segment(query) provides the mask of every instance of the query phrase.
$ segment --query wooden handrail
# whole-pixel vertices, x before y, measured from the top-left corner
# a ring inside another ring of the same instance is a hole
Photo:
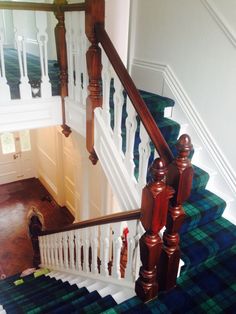
[[[54,4],[43,3],[27,2],[23,2],[5,1],[1,1],[0,4],[0,9],[20,10],[24,10],[41,11],[55,11],[56,7]]]
[[[175,159],[170,149],[157,125],[141,96],[128,72],[125,67],[114,46],[105,30],[103,25],[97,23],[95,26],[95,32],[98,40],[101,44],[105,52],[121,82],[130,99],[140,118],[145,128],[151,139],[161,158],[163,158],[167,164],[171,163]]]
[[[93,219],[87,220],[81,222],[75,223],[65,227],[59,229],[42,231],[40,234],[41,236],[43,235],[47,235],[62,232],[68,231],[85,228],[104,224],[114,223],[123,221],[127,221],[131,220],[140,219],[141,211],[142,210],[139,209],[135,210],[117,213],[108,215]]]
[[[86,4],[84,3],[62,4],[64,5],[54,4],[42,3],[30,2],[26,2],[6,1],[1,1],[0,4],[0,9],[20,10],[41,11],[45,11],[54,12],[59,8],[61,12],[72,11],[85,11],[86,7]]]

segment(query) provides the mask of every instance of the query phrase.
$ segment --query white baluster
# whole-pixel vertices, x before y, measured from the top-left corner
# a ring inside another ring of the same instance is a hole
[[[142,191],[142,188],[145,186],[146,182],[147,171],[148,167],[148,163],[151,151],[150,146],[150,140],[149,136],[146,131],[142,123],[140,123],[140,138],[141,142],[139,145],[139,175],[138,182],[139,190]]]
[[[74,68],[75,74],[75,100],[81,104],[82,104],[82,88],[81,73],[82,67],[81,62],[82,64],[81,47],[81,30],[79,26],[80,26],[80,16],[79,12],[75,12],[72,14],[72,18],[73,38],[74,53],[75,63],[75,70]]]
[[[58,241],[59,257],[59,267],[62,268],[64,267],[63,256],[63,233],[59,233],[58,236]]]
[[[53,235],[54,237],[54,246],[55,262],[55,266],[57,266],[58,268],[59,264],[59,257],[58,253],[60,252],[58,252],[59,246],[58,239],[58,235],[57,233]]]
[[[80,271],[81,269],[81,241],[80,230],[76,230],[75,233],[75,237],[76,253],[76,270]]]
[[[54,235],[52,234],[48,237],[50,237],[50,244],[51,260],[51,265],[54,266],[55,266],[55,250]]]
[[[43,241],[42,237],[39,236],[38,241],[39,239],[39,246],[40,256],[40,260],[41,264],[44,264],[44,257],[43,253],[44,255],[43,248]]]
[[[112,273],[112,277],[119,279],[121,278],[120,260],[121,256],[121,250],[123,242],[122,241],[122,234],[123,228],[121,223],[115,223],[112,225],[113,235],[113,260]]]
[[[89,252],[90,242],[89,231],[91,231],[87,228],[86,228],[82,230],[82,235],[83,253],[83,271],[87,273],[89,272]]]
[[[102,70],[102,74],[103,94],[103,108],[102,113],[104,121],[107,127],[110,126],[111,117],[110,114],[110,93],[111,73],[111,66],[109,61],[104,51],[103,50],[102,57],[102,66],[103,66]]]
[[[143,227],[141,222],[139,220],[138,222],[137,233],[135,237],[135,241],[134,258],[134,263],[133,267],[135,276],[134,280],[135,279],[136,281],[139,276],[139,273],[141,265],[140,252],[140,248],[139,241],[141,237],[145,232],[144,228]]]
[[[128,97],[127,102],[127,113],[128,115],[126,119],[126,146],[125,161],[125,165],[130,177],[136,180],[134,174],[135,163],[134,162],[134,149],[135,137],[135,133],[137,129],[137,118],[136,120],[137,115],[135,110]]]
[[[95,227],[91,227],[90,236],[91,237],[90,239],[92,255],[91,270],[92,273],[94,274],[98,274],[98,226],[93,226]]]
[[[41,69],[41,97],[43,98],[47,98],[51,96],[52,96],[51,85],[49,81],[48,70],[48,56],[47,51],[48,35],[46,31],[47,27],[47,14],[46,12],[42,12],[36,11],[35,14],[36,22],[36,26],[38,30],[37,37],[37,39],[39,47],[39,53]]]
[[[47,256],[48,266],[51,266],[52,265],[51,261],[50,246],[50,239],[48,234],[46,237],[46,244]]]
[[[44,257],[43,256],[44,261],[43,263],[44,265],[48,265],[48,262],[47,249],[46,236],[42,236],[43,247]]]
[[[70,99],[74,99],[74,63],[73,46],[73,42],[72,38],[73,34],[72,25],[72,14],[75,14],[72,12],[66,12],[65,15],[66,38],[67,53],[68,69],[68,95]]]
[[[5,68],[4,51],[3,47],[4,41],[4,30],[1,25],[0,28],[0,88],[1,92],[0,103],[3,103],[7,100],[11,100],[10,89],[7,83]]]
[[[115,74],[114,80],[114,84],[115,92],[113,97],[114,103],[114,141],[117,148],[120,154],[123,155],[122,148],[122,135],[121,137],[122,129],[122,110],[124,102],[123,89],[122,85],[118,77]]]
[[[127,236],[127,264],[125,274],[125,278],[130,281],[133,282],[134,282],[135,278],[135,271],[133,263],[134,263],[134,258],[135,248],[137,245],[137,237],[136,239],[137,231],[137,221],[128,221],[127,223],[129,232]]]
[[[68,232],[63,232],[63,251],[64,261],[64,265],[65,269],[68,269],[69,267],[68,250]]]
[[[86,57],[86,53],[90,45],[90,44],[87,37],[85,33],[85,14],[84,12],[80,12],[80,16],[79,23],[81,31],[81,52],[82,68],[81,70],[83,78],[83,87],[82,91],[83,105],[86,106],[86,102],[88,94],[88,87],[87,89],[89,82],[87,68]]]
[[[107,225],[101,225],[100,228],[100,258],[101,262],[100,269],[100,274],[106,277],[109,275],[108,267],[109,259],[110,238],[110,224],[105,224]]]
[[[24,19],[22,19],[22,13],[19,11],[14,10],[13,13],[13,20],[16,21],[22,21],[22,23],[21,24],[17,23],[15,30],[15,38],[16,46],[18,54],[18,58],[20,73],[20,83],[19,87],[20,91],[20,98],[23,99],[32,99],[31,86],[29,83],[28,73],[27,69],[26,48],[26,46],[24,34]]]
[[[75,258],[74,253],[75,247],[74,236],[74,232],[73,230],[69,232],[69,247],[70,263],[70,267],[71,269],[75,269]]]

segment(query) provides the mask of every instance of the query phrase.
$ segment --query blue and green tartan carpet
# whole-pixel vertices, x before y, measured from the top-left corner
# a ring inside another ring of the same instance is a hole
[[[14,277],[0,282],[0,303],[8,313],[105,313],[109,314],[118,313],[207,313],[213,314],[218,313],[236,313],[236,226],[222,217],[226,204],[221,198],[206,189],[209,175],[198,167],[194,165],[194,176],[191,196],[184,206],[187,217],[181,229],[181,257],[185,264],[178,279],[177,287],[168,293],[161,293],[158,298],[144,304],[136,297],[117,305],[111,296],[103,298],[95,291],[90,294],[86,288],[80,289],[76,286],[43,276],[36,279],[31,276],[27,277],[26,282],[18,286],[13,286]],[[170,99],[142,91],[140,92],[174,154],[176,155],[175,144],[179,135],[180,125],[176,122],[164,117],[164,107],[174,106],[174,102]],[[137,132],[135,143],[135,156],[138,156],[138,146],[140,140]],[[113,121],[114,105],[111,100],[110,110]],[[138,163],[136,159],[135,175],[138,175]],[[123,115],[127,115],[125,105]],[[123,131],[123,143],[126,135]],[[152,146],[152,154],[150,161],[154,155]],[[111,96],[114,89],[111,88]],[[111,126],[115,125],[112,120]],[[123,119],[123,130],[125,124]],[[125,150],[125,144],[122,149]]]

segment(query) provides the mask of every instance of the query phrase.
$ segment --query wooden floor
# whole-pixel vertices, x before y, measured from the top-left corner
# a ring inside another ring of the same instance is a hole
[[[32,266],[32,251],[30,239],[28,236],[27,221],[27,214],[30,206],[35,204],[44,216],[46,229],[57,228],[73,222],[73,217],[65,207],[60,207],[53,201],[48,193],[37,179],[29,179],[0,186],[0,265],[7,276],[17,273]]]

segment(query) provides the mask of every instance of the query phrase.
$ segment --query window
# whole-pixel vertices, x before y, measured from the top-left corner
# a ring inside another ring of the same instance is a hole
[[[21,131],[19,132],[20,140],[20,146],[21,146],[20,148],[21,152],[30,151],[31,149],[30,135],[29,130],[23,130],[25,131]]]
[[[16,152],[15,143],[14,134],[9,132],[1,134],[0,139],[1,141],[2,153],[5,154],[15,153]]]

